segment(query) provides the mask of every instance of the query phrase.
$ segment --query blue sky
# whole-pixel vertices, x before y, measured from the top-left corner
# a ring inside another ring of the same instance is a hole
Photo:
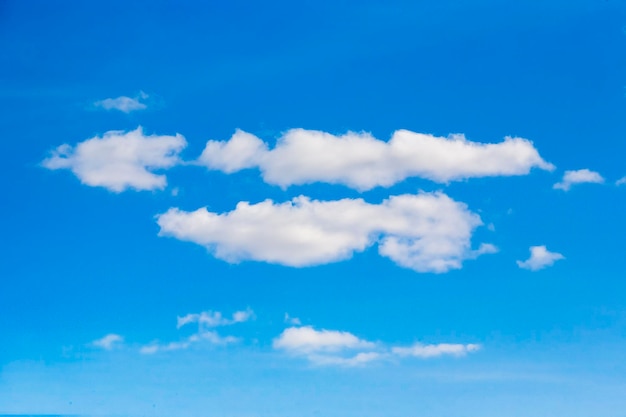
[[[5,1],[0,3],[0,128],[5,148],[2,169],[3,256],[0,261],[0,413],[117,416],[311,417],[316,416],[623,416],[626,409],[626,284],[625,280],[626,135],[626,8],[623,1],[445,1],[435,2],[372,1],[298,2],[151,2]]]

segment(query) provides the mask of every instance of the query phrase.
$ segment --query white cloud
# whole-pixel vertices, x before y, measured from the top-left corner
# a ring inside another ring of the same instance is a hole
[[[555,261],[564,259],[564,256],[562,254],[554,252],[549,252],[545,246],[530,246],[530,258],[525,261],[517,261],[517,264],[520,268],[527,269],[534,271],[553,265]]]
[[[555,189],[560,189],[566,191],[570,189],[572,185],[584,183],[604,183],[604,178],[597,172],[586,169],[582,169],[578,170],[572,170],[566,171],[561,182],[554,184],[553,187]]]
[[[121,111],[125,113],[129,113],[133,111],[146,109],[147,105],[141,101],[148,98],[148,95],[141,91],[140,94],[133,98],[125,96],[121,96],[116,98],[109,98],[102,100],[94,102],[94,106],[102,108],[106,110],[117,110]]]
[[[313,364],[321,366],[359,366],[375,360],[382,359],[384,355],[379,352],[372,350],[377,348],[375,343],[363,340],[348,332],[331,330],[316,330],[310,326],[291,327],[284,330],[273,342],[274,349],[281,350],[295,356],[303,357]]]
[[[626,176],[623,177],[616,181],[616,185],[618,186],[626,184]]]
[[[199,326],[212,327],[224,326],[247,321],[254,317],[254,312],[250,309],[234,312],[231,319],[224,318],[221,312],[208,311],[199,313],[189,314],[177,318],[177,329],[189,323],[198,323]]]
[[[429,344],[415,343],[414,345],[407,347],[392,347],[392,353],[401,357],[409,356],[423,358],[429,358],[447,355],[452,356],[464,356],[468,353],[475,352],[479,350],[481,346],[477,344],[451,344],[447,343],[435,344]]]
[[[426,359],[442,356],[463,356],[479,350],[481,346],[477,344],[451,344],[447,343],[435,344],[425,344],[417,343],[408,347],[389,347],[381,343],[376,343],[361,339],[349,332],[329,330],[316,330],[310,326],[286,328],[273,342],[274,349],[284,351],[293,356],[304,358],[314,365],[323,366],[360,366],[375,361],[385,360],[394,357],[417,357]]]
[[[391,197],[379,204],[370,204],[361,199],[345,199],[334,201],[318,201],[302,196],[281,204],[268,200],[255,204],[240,202],[233,211],[221,214],[209,212],[205,207],[189,213],[174,207],[157,217],[161,236],[170,236],[205,246],[218,258],[231,262],[246,260],[262,261],[297,267],[328,263],[348,258],[355,252],[360,252],[377,243],[379,253],[400,265],[421,272],[444,272],[461,267],[464,260],[474,258],[483,253],[493,253],[496,249],[491,245],[483,245],[477,250],[471,250],[471,237],[474,229],[482,224],[479,216],[468,210],[466,205],[455,201],[441,193],[421,193],[417,195],[403,195]]]
[[[162,189],[166,186],[167,182],[165,175],[154,174],[154,170],[171,168],[180,162],[179,153],[185,148],[186,144],[184,137],[178,134],[170,136],[144,135],[141,126],[135,130],[126,133],[121,131],[108,131],[101,137],[96,136],[79,143],[73,147],[67,144],[61,145],[53,151],[51,156],[43,161],[42,165],[50,170],[65,169],[70,169],[80,180],[84,185],[104,187],[114,192],[121,192],[127,189],[145,190]]]
[[[204,341],[214,345],[224,345],[239,342],[238,338],[231,336],[220,336],[217,332],[213,331],[200,330],[196,333],[181,341],[173,342],[162,344],[155,342],[140,348],[139,352],[143,354],[153,354],[159,352],[163,352],[189,349],[194,344]]]
[[[180,341],[176,341],[162,344],[155,341],[147,345],[140,348],[140,353],[145,354],[150,354],[187,349],[193,345],[203,342],[215,345],[224,345],[239,342],[238,338],[231,336],[222,336],[210,328],[230,325],[247,321],[254,317],[253,310],[249,309],[234,312],[231,319],[225,318],[221,312],[208,311],[199,313],[189,314],[177,317],[177,328],[180,328],[188,324],[197,323],[198,327],[197,331],[190,336]]]
[[[267,183],[286,187],[290,185],[317,182],[342,184],[361,190],[367,190],[379,186],[388,187],[409,177],[419,177],[442,183],[476,177],[525,175],[534,167],[552,171],[555,166],[544,161],[528,139],[507,137],[502,143],[488,144],[468,141],[462,134],[452,135],[447,138],[401,130],[395,131],[389,142],[380,141],[367,133],[350,132],[340,136],[318,131],[299,129],[291,129],[279,138],[276,145],[272,150],[258,137],[239,130],[227,141],[209,141],[197,162],[211,169],[219,170],[229,173],[248,168],[258,167]]]
[[[291,327],[284,330],[278,338],[274,340],[273,346],[277,349],[281,349],[297,353],[310,353],[324,351],[337,351],[345,349],[366,348],[370,348],[375,347],[373,343],[362,340],[348,332],[335,331],[331,330],[316,330],[309,326]]]
[[[111,350],[122,343],[123,343],[124,339],[123,337],[117,334],[107,334],[107,335],[90,343],[91,346],[106,350]]]
[[[208,141],[204,150],[199,158],[199,162],[206,166],[216,170],[220,170],[226,173],[232,173],[247,168],[252,168],[259,165],[268,151],[267,145],[261,141],[258,137],[238,129],[229,141]]]

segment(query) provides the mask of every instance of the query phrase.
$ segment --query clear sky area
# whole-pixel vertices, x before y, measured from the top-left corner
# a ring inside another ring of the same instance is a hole
[[[4,148],[0,174],[2,230],[0,266],[0,414],[123,417],[589,417],[626,417],[626,4],[623,0],[439,1],[34,1],[0,0],[0,135]]]

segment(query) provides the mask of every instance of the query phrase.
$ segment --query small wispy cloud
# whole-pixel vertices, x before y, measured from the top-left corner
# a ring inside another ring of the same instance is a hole
[[[181,328],[181,327],[191,323],[197,323],[201,326],[212,327],[224,326],[247,321],[254,317],[254,312],[248,308],[249,309],[234,312],[230,319],[223,316],[221,312],[215,311],[207,311],[199,313],[195,313],[177,317],[177,328]]]
[[[103,337],[99,339],[92,341],[89,345],[97,348],[107,350],[111,350],[117,347],[123,343],[124,339],[123,337],[117,334],[108,334]]]
[[[594,183],[599,184],[604,183],[604,179],[598,172],[592,171],[588,169],[582,169],[578,170],[570,170],[565,172],[562,181],[555,184],[553,186],[554,189],[560,189],[564,191],[569,191],[572,186],[576,184],[589,183]]]
[[[307,356],[307,359],[313,364],[319,366],[334,366],[351,367],[362,366],[371,362],[380,360],[386,357],[386,355],[378,352],[360,352],[348,357],[328,355],[324,355],[312,354]]]
[[[430,358],[444,356],[464,356],[469,353],[479,351],[482,345],[474,344],[451,344],[447,343],[435,344],[429,344],[415,343],[414,345],[407,347],[396,347],[392,348],[392,353],[401,356],[409,356],[421,358]]]
[[[290,316],[288,313],[285,313],[284,320],[284,322],[291,325],[298,326],[302,324],[301,320],[299,318]]]
[[[194,344],[202,342],[206,342],[212,345],[223,345],[235,343],[239,341],[238,338],[231,336],[220,336],[216,331],[198,331],[198,332],[180,341],[171,342],[162,344],[155,342],[141,347],[139,351],[142,354],[154,354],[158,352],[165,352],[188,349],[190,347]]]
[[[122,96],[114,98],[108,98],[94,102],[94,106],[107,110],[117,110],[125,113],[129,113],[133,111],[142,110],[146,109],[147,107],[145,100],[150,97],[142,91],[134,97]]]
[[[199,313],[195,313],[177,317],[177,328],[179,329],[184,326],[194,323],[198,325],[197,331],[188,337],[181,340],[165,343],[161,343],[155,341],[138,349],[141,354],[154,354],[158,352],[167,352],[187,349],[196,344],[204,342],[213,345],[225,345],[239,342],[239,338],[232,336],[222,336],[212,328],[231,325],[238,323],[242,323],[254,318],[254,312],[249,308],[245,310],[237,311],[233,313],[230,319],[223,316],[222,312],[214,311],[207,311]]]
[[[618,180],[617,180],[615,184],[618,186],[620,186],[626,184],[626,176],[623,177]]]
[[[529,259],[522,261],[517,261],[517,264],[520,268],[535,271],[545,268],[552,265],[557,261],[565,258],[562,254],[548,251],[546,246],[531,246],[529,250],[530,250],[530,255]]]

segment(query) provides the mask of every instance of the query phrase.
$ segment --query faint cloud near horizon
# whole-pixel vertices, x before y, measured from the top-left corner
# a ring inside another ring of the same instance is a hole
[[[111,350],[120,345],[124,342],[124,338],[120,335],[111,333],[99,339],[95,340],[90,343],[90,346],[106,350]]]

